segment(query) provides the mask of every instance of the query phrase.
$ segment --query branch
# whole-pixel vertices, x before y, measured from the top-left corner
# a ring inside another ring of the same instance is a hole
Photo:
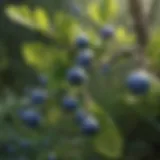
[[[147,18],[144,13],[144,11],[142,5],[142,1],[140,0],[129,0],[130,10],[134,23],[134,27],[137,34],[137,38],[138,42],[141,47],[146,47],[146,46],[148,42],[148,27]]]
[[[148,29],[148,21],[146,16],[144,12],[144,9],[142,5],[142,1],[140,0],[129,0],[129,2],[130,12],[133,19],[134,24],[134,28],[137,35],[137,46],[138,44],[137,48],[138,54],[137,56],[138,64],[140,67],[144,67],[145,65],[145,50],[149,40]]]

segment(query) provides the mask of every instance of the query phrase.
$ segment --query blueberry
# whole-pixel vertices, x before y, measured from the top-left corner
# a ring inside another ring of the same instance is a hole
[[[68,80],[70,84],[75,85],[80,85],[84,83],[87,79],[87,77],[84,70],[81,68],[76,67],[71,69],[70,69],[67,74],[67,80]]]
[[[33,104],[42,104],[46,101],[47,97],[47,93],[44,91],[36,89],[37,90],[33,90],[31,96],[31,100]]]
[[[66,110],[71,111],[75,110],[78,106],[78,100],[76,98],[68,96],[66,96],[65,98],[64,96],[63,103],[63,108]]]
[[[133,72],[135,73],[131,73],[127,79],[127,85],[131,92],[135,94],[145,94],[149,89],[150,85],[150,81],[148,75],[142,72]]]
[[[102,33],[100,33],[102,38],[104,39],[111,38],[114,34],[114,30],[112,26],[104,26],[106,27],[102,28],[100,32]]]
[[[86,49],[82,51],[81,51],[78,56],[77,59],[78,66],[79,65],[85,67],[89,67],[91,65],[93,58],[93,52],[90,50]]]
[[[97,120],[93,117],[91,116],[89,116],[83,120],[81,128],[82,132],[86,135],[92,135],[96,134],[99,130],[99,124]]]
[[[89,46],[89,42],[87,37],[85,36],[79,36],[78,38],[77,36],[76,42],[76,46],[79,48],[85,48]]]
[[[27,110],[21,111],[20,113],[20,117],[23,122],[29,127],[34,128],[39,126],[41,121],[41,116],[38,112],[34,110],[29,109]]]

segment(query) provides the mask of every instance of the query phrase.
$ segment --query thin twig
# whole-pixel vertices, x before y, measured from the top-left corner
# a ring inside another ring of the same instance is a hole
[[[107,63],[111,64],[115,64],[117,61],[118,60],[122,58],[123,58],[127,57],[125,58],[133,57],[134,59],[134,54],[136,50],[136,48],[134,47],[128,47],[120,49],[117,53],[113,54],[112,55],[109,59],[109,62]]]

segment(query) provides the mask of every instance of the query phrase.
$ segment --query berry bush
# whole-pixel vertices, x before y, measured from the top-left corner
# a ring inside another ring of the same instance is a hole
[[[160,41],[159,36],[159,28],[153,24],[149,25],[140,0],[128,0],[128,5],[129,13],[124,13],[116,0],[105,0],[96,2],[90,2],[83,10],[72,7],[72,13],[60,10],[51,15],[45,9],[38,6],[32,9],[28,6],[23,4],[15,5],[7,5],[5,9],[5,13],[9,20],[37,32],[46,37],[48,41],[44,43],[40,41],[25,42],[21,47],[21,51],[26,62],[38,74],[38,78],[37,84],[31,85],[28,84],[21,96],[17,96],[10,91],[7,92],[7,98],[2,100],[5,107],[1,107],[0,159],[5,160],[15,159],[16,160],[78,160],[86,160],[90,159],[101,160],[110,160],[114,159],[121,160],[158,160],[160,157],[160,142],[159,117],[160,113],[159,102],[160,90],[159,73],[159,57],[158,46]],[[122,19],[127,18],[123,24]],[[129,22],[132,18],[133,22]]]

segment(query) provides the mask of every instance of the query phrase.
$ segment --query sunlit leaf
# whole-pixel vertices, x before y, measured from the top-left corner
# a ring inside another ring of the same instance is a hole
[[[9,5],[10,6],[6,7],[5,12],[8,17],[13,21],[20,24],[30,28],[32,29],[35,28],[32,17],[31,10],[27,7],[29,6],[23,5],[19,6]]]
[[[118,158],[122,156],[123,148],[123,140],[116,126],[110,116],[104,111],[101,108],[94,104],[92,104],[91,108],[90,106],[90,111],[95,114],[98,119],[100,123],[100,132],[96,138],[94,140],[94,144],[95,148],[97,151],[105,156],[112,158]]]
[[[108,23],[106,22],[110,20],[114,21],[113,20],[116,16],[118,12],[119,9],[116,0],[103,0],[98,2],[96,1],[91,2],[89,6],[88,7],[88,14],[91,19],[100,24],[104,24]]]
[[[136,39],[135,40],[135,35],[133,33],[129,33],[124,27],[118,27],[116,30],[116,35],[115,33],[116,39],[120,44],[126,44],[124,45],[129,44],[133,44],[134,43]]]
[[[102,0],[100,4],[99,10],[100,16],[103,21],[107,21],[106,20],[108,16],[108,9],[110,9],[106,6],[110,6],[110,1],[108,0]]]
[[[47,14],[44,9],[43,9],[39,7],[38,7],[34,10],[33,14],[35,22],[35,23],[37,26],[37,28],[44,32],[50,32],[50,28],[49,19]]]
[[[101,24],[102,23],[101,19],[99,15],[98,8],[98,4],[94,2],[92,3],[88,6],[88,15],[95,21]]]
[[[49,69],[49,68],[52,64],[53,60],[53,56],[52,51],[50,48],[50,47],[44,45],[44,44],[37,42],[38,43],[34,43],[24,44],[22,47],[22,51],[24,55],[25,59],[28,64],[33,66],[40,70]]]
[[[60,42],[61,40],[61,44],[70,45],[70,44],[73,40],[76,33],[77,34],[78,29],[79,27],[76,21],[72,16],[65,14],[67,13],[60,12],[58,12],[54,15],[53,19],[55,26],[55,31],[56,29],[55,36]]]

